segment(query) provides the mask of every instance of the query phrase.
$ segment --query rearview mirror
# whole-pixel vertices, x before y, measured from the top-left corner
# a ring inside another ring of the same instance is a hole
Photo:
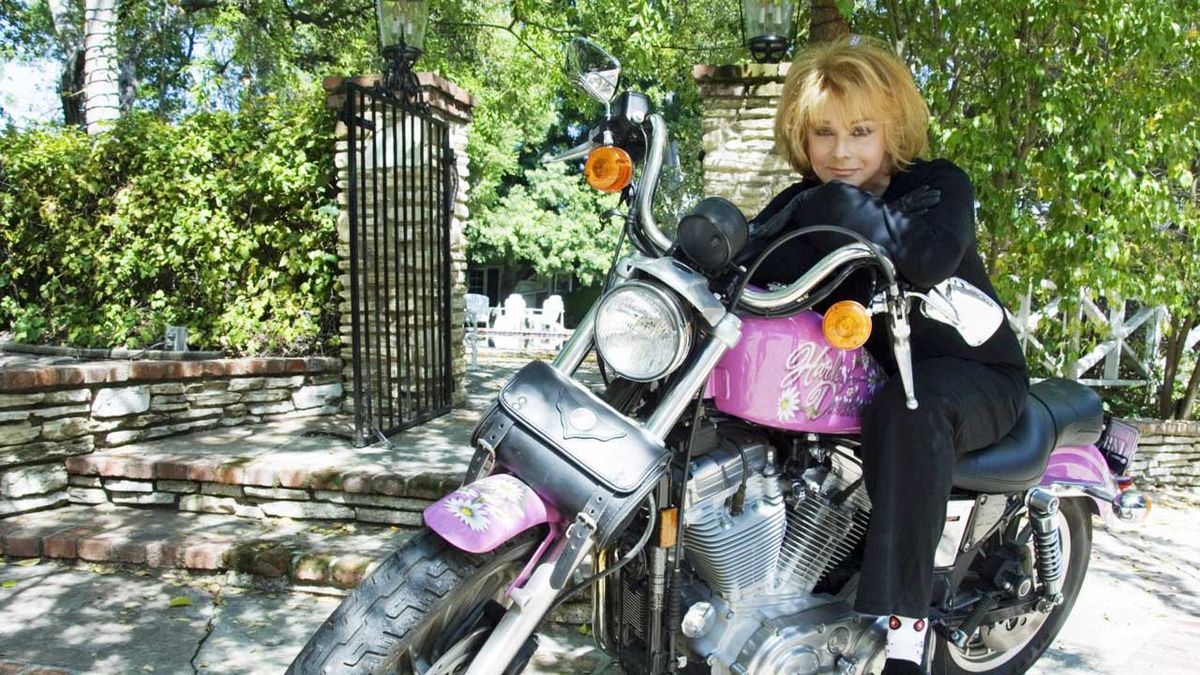
[[[931,319],[952,326],[971,347],[979,346],[991,338],[1000,327],[1005,317],[1004,309],[994,300],[975,286],[958,277],[952,277],[932,287],[926,294],[912,293],[923,301],[921,313]]]
[[[573,83],[601,103],[608,107],[616,93],[620,75],[621,66],[618,60],[602,48],[586,38],[576,37],[569,42],[566,49],[566,73]]]

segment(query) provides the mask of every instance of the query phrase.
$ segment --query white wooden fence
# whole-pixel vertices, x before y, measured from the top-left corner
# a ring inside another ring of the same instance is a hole
[[[1080,290],[1070,316],[1063,310],[1065,304],[1063,295],[1055,296],[1038,309],[1033,309],[1032,286],[1022,299],[1017,314],[1008,313],[1008,320],[1016,333],[1031,367],[1092,386],[1144,386],[1154,384],[1161,369],[1159,349],[1168,315],[1164,306],[1141,306],[1135,301],[1122,299],[1111,294],[1096,294],[1086,289]],[[1058,353],[1048,349],[1039,335],[1051,322],[1068,322],[1068,348]],[[1200,340],[1200,326],[1188,333],[1184,348],[1189,349]],[[1056,289],[1052,283],[1043,281],[1040,288],[1053,293]],[[1070,359],[1066,352],[1079,354],[1078,358]],[[1132,378],[1127,376],[1131,370],[1137,375]]]
[[[1078,381],[1089,386],[1148,386],[1156,384],[1163,367],[1160,350],[1168,313],[1163,306],[1143,306],[1138,302],[1081,290],[1070,317],[1063,308],[1068,305],[1062,295],[1055,296],[1037,309],[1033,308],[1033,292],[1031,287],[1023,297],[1016,313],[1007,312],[1009,322],[1016,334],[1032,370]],[[488,308],[485,296],[481,307],[468,301],[467,313],[469,328],[465,339],[472,351],[472,366],[476,365],[479,346],[506,349],[556,349],[570,333],[562,328],[560,317],[556,325],[536,325],[528,320],[517,326],[492,325],[496,308]],[[1068,322],[1068,349],[1055,351],[1045,345],[1045,332],[1052,324]],[[1189,333],[1185,342],[1185,351],[1200,342],[1199,325]],[[1056,289],[1052,283],[1043,281],[1040,289],[1052,295]],[[1067,351],[1081,355],[1073,360],[1067,356]],[[1127,377],[1131,370],[1137,377]]]

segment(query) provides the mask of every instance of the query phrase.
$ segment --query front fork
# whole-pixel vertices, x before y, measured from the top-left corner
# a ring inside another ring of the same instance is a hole
[[[539,563],[524,586],[512,589],[509,594],[514,602],[471,663],[466,675],[489,675],[503,670],[511,661],[548,612],[575,570],[595,546],[595,538],[586,530],[589,524],[578,520],[567,530],[567,537],[560,540],[545,561]],[[661,441],[673,427],[701,388],[720,359],[740,338],[741,321],[730,312],[724,316],[714,328],[696,358],[642,426],[648,433]],[[567,374],[574,373],[593,345],[596,305],[591,308],[552,363],[555,368]],[[573,536],[586,538],[573,549],[574,559],[560,567],[560,558],[568,552],[568,542]],[[468,481],[478,480],[482,475],[468,475]]]
[[[559,558],[563,553],[567,543],[564,538],[557,544],[553,553],[544,561],[538,564],[528,581],[520,588],[514,588],[508,593],[514,602],[497,625],[468,668],[466,675],[492,675],[503,671],[549,611],[562,588],[555,589],[551,581]],[[584,554],[590,551],[593,541],[589,538],[585,544]]]

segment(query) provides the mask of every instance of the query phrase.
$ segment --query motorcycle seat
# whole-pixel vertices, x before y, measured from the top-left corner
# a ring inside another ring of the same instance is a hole
[[[1032,385],[1023,412],[1012,430],[998,442],[965,455],[957,461],[952,484],[957,488],[984,493],[1003,493],[1021,491],[1038,485],[1047,466],[1051,452],[1057,447],[1095,444],[1103,430],[1103,412],[1101,399],[1092,389],[1072,381],[1059,378],[1050,378]]]

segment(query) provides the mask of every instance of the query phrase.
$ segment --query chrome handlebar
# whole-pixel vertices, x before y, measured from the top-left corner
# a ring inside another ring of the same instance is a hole
[[[652,201],[660,176],[667,139],[666,125],[661,115],[656,113],[648,116],[647,120],[651,128],[643,170],[637,193],[637,206],[643,231],[651,243],[657,248],[659,253],[667,251],[673,244],[672,240],[664,234],[657,224],[653,214]]]
[[[560,162],[577,160],[586,158],[591,151],[598,145],[589,139],[586,139],[580,144],[557,155],[551,156],[546,156],[541,159],[541,163],[545,165]]]
[[[792,306],[809,294],[821,283],[844,265],[857,260],[871,259],[883,267],[887,279],[895,280],[894,264],[865,243],[853,243],[832,251],[793,283],[774,290],[762,291],[746,288],[739,303],[756,311],[769,311]],[[667,139],[666,125],[661,115],[654,113],[645,118],[650,127],[645,161],[638,186],[636,207],[643,232],[660,255],[670,249],[674,242],[662,232],[653,215],[652,202],[660,176]],[[886,310],[890,318],[894,353],[906,396],[906,404],[909,409],[916,409],[918,404],[914,392],[910,341],[911,330],[907,317],[909,299],[892,281],[886,291]],[[575,160],[586,156],[596,144],[589,139],[557,156],[542,159],[544,163]]]
[[[655,247],[658,254],[662,254],[672,246],[673,242],[659,227],[653,214],[652,202],[660,177],[668,135],[665,122],[660,114],[650,114],[646,119],[650,126],[646,155],[637,189],[637,207],[643,232]],[[599,144],[589,138],[578,145],[557,155],[545,157],[540,161],[544,164],[583,159]]]
[[[776,290],[764,291],[747,288],[742,295],[741,304],[754,310],[765,311],[785,308],[808,294],[835,269],[855,260],[875,258],[884,269],[887,279],[895,279],[895,269],[889,258],[878,255],[863,243],[847,245],[831,253],[799,279],[787,286]],[[652,201],[660,176],[668,134],[662,115],[655,113],[647,117],[650,128],[645,161],[637,192],[637,209],[643,232],[660,254],[671,248],[673,241],[662,232],[653,214]]]
[[[871,259],[889,267],[893,264],[889,259],[877,256],[876,252],[863,243],[852,243],[839,248],[829,253],[799,278],[790,284],[773,290],[757,290],[746,288],[739,303],[753,310],[766,312],[786,308],[794,305],[808,295],[819,285],[844,265],[859,260]]]

